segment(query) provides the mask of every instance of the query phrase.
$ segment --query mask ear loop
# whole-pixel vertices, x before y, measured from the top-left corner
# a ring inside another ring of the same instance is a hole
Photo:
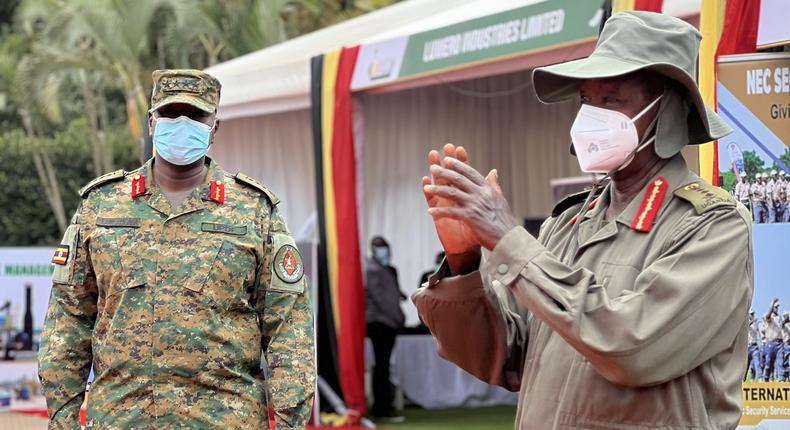
[[[583,218],[589,210],[590,205],[602,183],[608,176],[608,175],[600,180],[594,181],[590,190],[584,202],[576,216],[576,220],[572,226],[569,238],[566,242],[561,255],[561,259],[566,265],[570,266],[575,256],[579,246],[578,241],[578,233],[579,227]]]
[[[658,122],[659,114],[657,114],[648,126],[643,137],[650,136],[640,144],[619,164],[615,168],[608,172],[603,179],[609,178],[616,172],[628,165],[633,159],[637,153],[655,141],[656,137],[655,130]],[[660,100],[662,96],[659,96],[632,119],[633,123],[640,118],[647,112]]]

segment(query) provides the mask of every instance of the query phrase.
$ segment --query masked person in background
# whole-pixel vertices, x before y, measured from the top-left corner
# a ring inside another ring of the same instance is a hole
[[[151,429],[176,428],[225,429],[261,428],[269,422],[267,408],[272,408],[277,429],[304,429],[310,414],[315,381],[312,311],[301,257],[277,207],[279,200],[267,188],[242,173],[231,176],[206,155],[220,123],[216,117],[221,85],[214,77],[197,70],[154,71],[149,128],[157,155],[133,172],[116,171],[98,178],[79,191],[83,199],[54,256],[53,286],[39,353],[39,371],[49,411],[50,428],[77,429],[88,371],[93,367],[95,376],[87,406],[88,426],[101,429]]]
[[[423,189],[448,259],[435,276],[412,296],[419,313],[438,341],[439,354],[481,379],[521,393],[515,427],[523,429],[733,429],[741,417],[741,386],[747,360],[747,319],[753,288],[750,213],[726,191],[710,185],[688,169],[680,151],[686,144],[700,144],[727,135],[731,129],[702,102],[695,80],[700,35],[690,24],[669,16],[645,12],[617,13],[606,22],[594,51],[588,58],[536,69],[532,79],[539,99],[548,103],[579,98],[582,105],[570,131],[573,150],[583,171],[607,173],[609,183],[559,201],[536,239],[519,225],[499,187],[495,169],[485,177],[469,165],[466,150],[447,144],[442,157],[434,150],[429,155],[431,177],[423,177]]]
[[[401,301],[406,300],[407,296],[402,293],[399,286],[397,271],[391,264],[391,250],[387,240],[377,235],[371,241],[371,256],[366,263],[366,309],[367,335],[370,339],[373,347],[375,362],[372,379],[374,403],[371,411],[374,419],[391,422],[400,422],[404,419],[395,413],[393,406],[393,392],[390,380],[390,358],[395,344],[396,336],[404,324],[405,318],[400,306]]]

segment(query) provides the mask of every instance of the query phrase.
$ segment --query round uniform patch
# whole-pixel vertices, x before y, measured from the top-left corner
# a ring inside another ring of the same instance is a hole
[[[274,261],[274,266],[277,276],[283,281],[287,283],[296,283],[303,277],[304,271],[301,255],[295,247],[290,245],[283,245],[277,252]]]

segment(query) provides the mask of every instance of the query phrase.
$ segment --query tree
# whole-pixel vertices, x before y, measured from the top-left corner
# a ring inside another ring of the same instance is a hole
[[[0,213],[0,246],[52,245],[58,241],[62,234],[46,200],[42,198],[40,181],[34,172],[34,159],[31,154],[34,148],[39,148],[50,156],[53,169],[57,174],[56,186],[63,199],[64,212],[70,215],[75,211],[80,200],[77,192],[92,176],[93,167],[90,162],[80,162],[80,160],[90,160],[91,147],[85,141],[84,137],[91,129],[86,118],[72,121],[63,131],[56,132],[52,137],[45,136],[31,137],[20,129],[0,134],[0,189],[5,190],[0,195],[0,207],[4,208]],[[130,170],[138,165],[135,140],[124,127],[109,132],[107,137],[109,144],[113,146],[114,164]]]
[[[752,177],[756,174],[763,171],[765,162],[760,158],[754,150],[748,151],[743,151],[744,166],[746,173]]]

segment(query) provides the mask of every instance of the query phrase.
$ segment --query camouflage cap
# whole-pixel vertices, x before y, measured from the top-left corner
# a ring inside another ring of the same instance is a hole
[[[216,112],[220,97],[221,84],[216,78],[200,70],[188,69],[174,69],[170,70],[157,70],[153,72],[153,88],[150,113],[168,104],[175,103],[185,103],[196,107],[207,112]]]

